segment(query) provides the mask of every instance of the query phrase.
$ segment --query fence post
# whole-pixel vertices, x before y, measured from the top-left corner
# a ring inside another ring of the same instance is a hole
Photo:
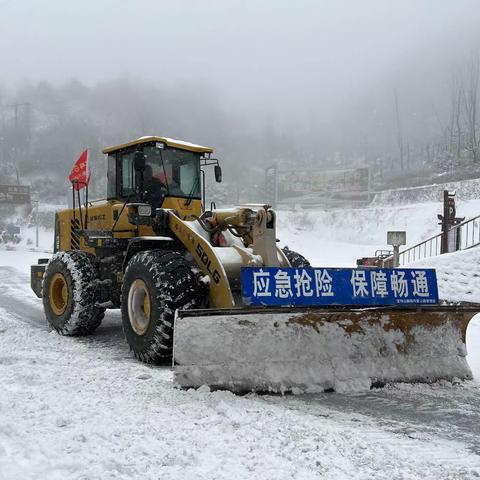
[[[460,245],[459,230],[454,231],[455,236],[450,243],[450,234],[452,227],[463,222],[464,218],[456,218],[455,196],[456,192],[449,193],[449,190],[444,190],[443,207],[443,215],[437,215],[438,219],[441,220],[442,233],[441,248],[441,254],[448,253],[451,251],[449,250],[455,251],[459,249]]]
[[[399,266],[399,245],[394,245],[393,248],[393,266],[394,268],[398,268]]]
[[[454,200],[453,205],[449,205],[450,203],[450,198],[448,190],[444,190],[443,203],[443,215],[441,218],[442,235],[441,244],[441,254],[448,253],[448,235],[449,229],[448,220],[451,216],[455,217],[455,211]],[[452,216],[449,210],[451,207],[453,210],[453,214]]]

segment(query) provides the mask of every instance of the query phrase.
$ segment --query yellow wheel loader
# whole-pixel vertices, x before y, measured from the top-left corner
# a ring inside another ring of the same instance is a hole
[[[431,381],[441,378],[472,378],[466,361],[465,334],[468,322],[478,310],[476,306],[400,305],[369,305],[347,301],[320,305],[313,305],[314,294],[324,300],[333,299],[332,276],[346,272],[313,269],[301,254],[277,246],[275,211],[267,205],[252,204],[222,209],[205,209],[205,167],[214,166],[216,180],[221,182],[221,169],[210,148],[164,137],[150,136],[104,149],[108,163],[106,200],[76,201],[73,189],[73,207],[55,214],[54,255],[31,267],[31,288],[42,299],[47,320],[52,329],[63,335],[83,335],[91,333],[100,325],[106,308],[121,308],[123,328],[127,342],[136,357],[147,363],[173,362],[174,382],[181,387],[197,387],[204,384],[236,391],[320,391],[332,389],[340,391],[359,386],[363,388],[392,381]],[[360,295],[367,291],[368,270],[352,270],[352,283],[344,282],[340,292],[353,288]],[[387,271],[380,271],[369,286],[377,288],[381,299]],[[255,303],[245,292],[248,274],[255,278],[254,293],[261,303]],[[294,282],[303,303],[294,304]],[[403,300],[398,277],[392,285]],[[277,282],[275,291],[267,291],[271,279]],[[269,303],[269,299],[285,302],[281,305]]]

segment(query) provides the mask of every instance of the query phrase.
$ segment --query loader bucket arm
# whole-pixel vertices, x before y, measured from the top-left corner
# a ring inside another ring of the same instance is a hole
[[[209,279],[209,293],[210,305],[217,308],[230,308],[235,305],[227,275],[223,266],[209,242],[196,232],[191,226],[192,222],[183,221],[173,212],[169,210],[169,223],[170,229],[195,259],[196,264]]]
[[[279,308],[243,308],[226,310],[177,311],[174,339],[174,382],[181,387],[197,387],[206,384],[214,388],[227,389],[237,392],[255,391],[274,392],[298,391],[307,392],[318,392],[332,389],[338,392],[363,389],[390,382],[431,382],[441,379],[472,379],[472,374],[466,360],[465,336],[468,323],[480,309],[478,305],[449,306]]]

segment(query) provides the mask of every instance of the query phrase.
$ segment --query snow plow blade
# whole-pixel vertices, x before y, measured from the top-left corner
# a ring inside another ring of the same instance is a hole
[[[360,307],[282,308],[245,308],[226,310],[190,310],[177,312],[174,331],[174,382],[177,386],[194,388],[207,385],[214,389],[225,389],[237,392],[317,392],[332,390],[339,392],[363,390],[391,382],[431,382],[441,379],[472,379],[472,373],[466,361],[465,335],[469,320],[480,311],[480,306],[470,304],[451,306]]]

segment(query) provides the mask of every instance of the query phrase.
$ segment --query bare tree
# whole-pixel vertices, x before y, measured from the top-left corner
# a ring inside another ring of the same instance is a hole
[[[462,101],[464,89],[461,77],[456,73],[452,75],[450,105],[450,114],[449,123],[447,127],[448,141],[448,150],[451,156],[455,158],[457,164],[459,163],[463,146],[463,136],[462,113]]]
[[[480,137],[477,124],[478,104],[478,92],[480,72],[480,62],[479,55],[477,54],[472,56],[471,60],[468,67],[466,83],[465,88],[463,89],[464,110],[467,129],[467,140],[465,146],[466,150],[471,153],[473,161],[476,163],[479,157],[479,139]]]
[[[404,142],[403,138],[400,117],[397,91],[398,90],[394,89],[394,94],[395,112],[396,116],[397,136],[397,144],[399,149],[400,159],[400,166],[402,171],[404,168]]]

